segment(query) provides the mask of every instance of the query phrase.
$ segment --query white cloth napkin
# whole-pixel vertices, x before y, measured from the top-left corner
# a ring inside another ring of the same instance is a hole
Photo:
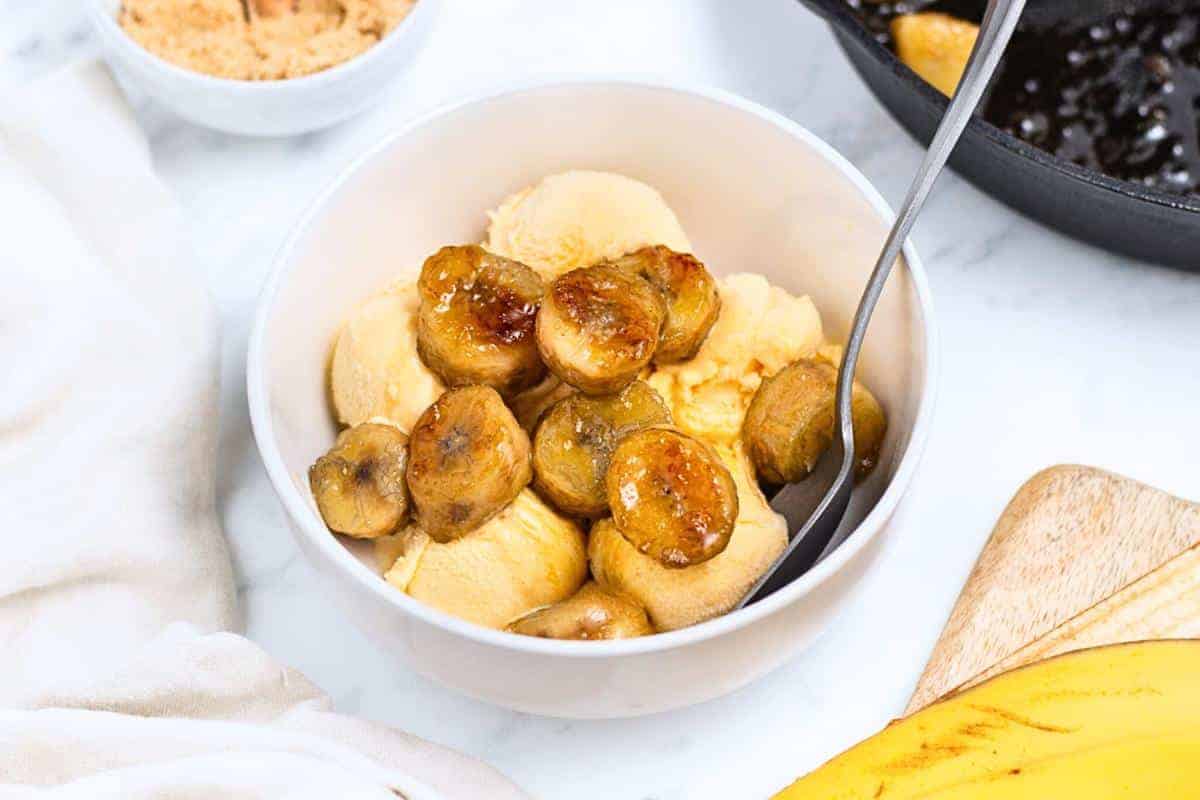
[[[0,749],[0,797],[127,798],[524,798],[523,792],[486,765],[382,726],[335,715],[321,690],[230,630],[235,625],[236,599],[229,557],[214,512],[213,472],[216,426],[216,330],[207,296],[193,279],[178,210],[152,171],[147,144],[105,70],[88,64],[65,72],[0,106],[0,449]]]

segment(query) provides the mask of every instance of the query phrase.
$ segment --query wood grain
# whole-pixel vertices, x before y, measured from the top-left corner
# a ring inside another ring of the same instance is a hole
[[[1188,635],[1197,619],[1186,603],[1196,604],[1198,555],[1186,552],[1200,544],[1200,506],[1120,476],[1084,466],[1057,466],[1039,473],[1022,486],[1001,516],[955,606],[910,702],[908,714],[993,669],[1051,654],[1114,641]],[[1169,604],[1183,601],[1178,619]],[[1150,577],[1159,566],[1166,571]]]
[[[1150,638],[1200,638],[1200,546],[1192,548],[1111,597],[1027,645],[970,680],[962,688],[969,687],[1012,669],[1076,650]]]

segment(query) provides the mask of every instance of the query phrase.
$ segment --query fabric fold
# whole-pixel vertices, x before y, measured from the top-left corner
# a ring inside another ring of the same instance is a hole
[[[232,631],[237,621],[237,599],[231,563],[213,505],[217,416],[217,338],[212,307],[192,268],[179,209],[153,172],[148,145],[106,69],[90,63],[64,71],[9,102],[0,116],[0,212],[6,239],[0,262],[0,490],[6,558],[0,560],[0,797],[125,798],[524,798],[521,791],[485,764],[382,726],[337,715],[321,689]]]

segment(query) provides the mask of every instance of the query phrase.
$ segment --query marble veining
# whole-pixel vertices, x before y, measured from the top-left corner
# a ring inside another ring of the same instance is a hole
[[[899,202],[918,162],[919,150],[861,86],[821,23],[790,0],[608,0],[448,0],[429,48],[383,106],[335,130],[291,140],[252,141],[198,129],[133,96],[160,170],[188,210],[198,269],[205,275],[224,324],[218,492],[222,518],[234,551],[248,635],[328,689],[341,710],[379,719],[487,759],[541,796],[675,798],[761,797],[882,725],[900,710],[974,557],[1011,492],[1036,469],[1058,462],[1082,462],[1108,468],[1198,499],[1196,397],[1200,395],[1200,277],[1152,267],[1095,250],[1046,230],[982,194],[954,174],[945,174],[914,236],[931,275],[943,344],[941,394],[933,437],[917,482],[842,619],[813,649],[753,686],[703,706],[639,720],[570,723],[510,713],[451,693],[395,665],[332,607],[294,548],[253,446],[245,406],[243,368],[250,318],[273,253],[296,217],[332,175],[384,132],[438,104],[512,80],[562,73],[638,73],[716,85],[770,106],[811,128],[859,166],[891,202]],[[95,52],[79,0],[0,0],[0,93]]]

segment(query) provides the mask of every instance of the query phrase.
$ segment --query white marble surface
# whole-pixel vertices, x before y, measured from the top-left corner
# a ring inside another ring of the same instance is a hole
[[[201,130],[140,101],[137,106],[162,173],[190,212],[196,250],[224,322],[219,502],[236,558],[248,635],[331,691],[341,710],[376,718],[483,757],[541,796],[668,798],[761,797],[882,725],[902,704],[979,548],[1008,497],[1031,472],[1057,462],[1083,462],[1112,469],[1192,498],[1200,498],[1200,427],[1195,419],[1200,387],[1200,278],[1116,258],[1043,229],[984,196],[955,175],[945,176],[914,236],[931,274],[943,340],[942,390],[934,433],[920,476],[867,579],[838,625],[814,649],[760,682],[732,696],[689,710],[629,721],[567,722],[511,713],[458,696],[396,667],[326,602],[285,529],[250,436],[242,377],[247,331],[261,280],[289,225],[322,185],[368,143],[424,109],[509,80],[563,72],[651,74],[726,87],[790,115],[839,148],[897,203],[919,159],[918,149],[859,84],[822,25],[790,0],[489,0],[450,0],[429,49],[381,109],[336,130],[292,140],[249,141]],[[93,50],[78,0],[0,0],[0,91],[27,82]]]

